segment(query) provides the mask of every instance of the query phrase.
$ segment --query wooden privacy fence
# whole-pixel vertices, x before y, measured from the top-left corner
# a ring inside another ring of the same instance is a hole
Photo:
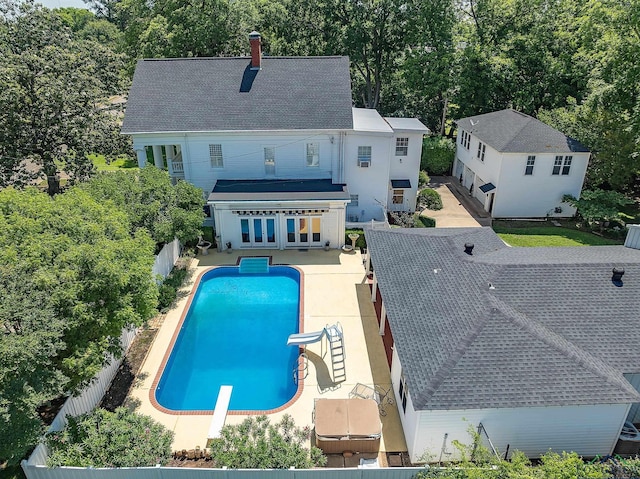
[[[31,466],[23,464],[23,469],[28,479],[366,479],[411,479],[419,472],[425,470],[421,468],[339,469],[318,469],[298,470],[294,469],[284,470],[245,470],[211,469],[173,468],[166,467],[144,468],[102,469],[82,468],[71,468],[65,467],[50,469],[40,466]]]

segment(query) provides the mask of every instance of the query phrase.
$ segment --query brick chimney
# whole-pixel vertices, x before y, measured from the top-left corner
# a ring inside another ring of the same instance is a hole
[[[249,34],[249,38],[251,49],[251,70],[261,70],[261,35],[257,31],[253,31]]]

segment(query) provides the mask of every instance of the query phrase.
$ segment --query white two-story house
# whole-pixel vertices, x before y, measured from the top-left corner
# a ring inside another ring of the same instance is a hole
[[[259,34],[253,31],[250,35],[251,57],[219,58],[151,59],[138,62],[129,96],[122,132],[131,135],[140,167],[152,160],[157,167],[167,169],[172,178],[186,180],[202,189],[209,219],[204,223],[214,225],[219,244],[231,243],[233,248],[296,248],[344,245],[345,223],[385,219],[386,210],[414,211],[415,207],[422,139],[429,130],[415,118],[383,118],[374,110],[352,108],[349,59],[343,56],[327,57],[271,57],[262,55]]]
[[[590,154],[588,150],[580,143],[534,118],[511,109],[498,111],[457,120],[458,130],[455,162],[452,172],[494,218],[520,218],[569,217],[575,215],[575,209],[561,199],[567,193],[579,199]]]

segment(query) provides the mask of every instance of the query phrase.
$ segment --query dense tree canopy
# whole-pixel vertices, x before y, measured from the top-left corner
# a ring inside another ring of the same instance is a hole
[[[47,177],[50,195],[59,191],[60,171],[67,173],[72,181],[85,178],[92,172],[92,165],[85,155],[97,150],[106,154],[121,152],[124,144],[117,123],[117,117],[109,108],[108,96],[119,91],[122,85],[119,74],[122,67],[122,58],[102,43],[105,39],[103,35],[88,30],[88,20],[82,28],[82,17],[70,15],[68,10],[60,14],[31,3],[11,4],[3,0],[0,4],[0,48],[3,60],[0,64],[0,187],[24,185],[43,174]],[[68,24],[85,33],[75,35]]]
[[[100,203],[82,190],[75,188],[53,198],[34,189],[0,191],[0,336],[0,427],[0,459],[17,461],[33,444],[43,429],[35,410],[38,406],[64,393],[73,393],[88,382],[104,365],[109,353],[120,354],[119,338],[123,328],[131,325],[138,326],[151,317],[157,304],[157,288],[152,273],[154,243],[143,228],[132,234],[127,215],[108,203]]]

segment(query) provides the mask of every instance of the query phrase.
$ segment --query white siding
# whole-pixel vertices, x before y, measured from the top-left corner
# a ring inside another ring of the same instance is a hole
[[[391,180],[396,179],[409,179],[411,184],[411,189],[405,190],[405,211],[415,211],[418,188],[418,177],[420,169],[420,163],[422,148],[423,135],[414,133],[402,132],[397,132],[392,139],[392,144],[389,177]],[[397,137],[404,138],[409,138],[408,152],[407,156],[395,156],[395,146]],[[388,200],[389,207],[392,208],[392,192],[391,190]]]
[[[502,155],[489,145],[486,145],[484,161],[480,161],[477,155],[479,139],[471,134],[470,145],[468,150],[461,145],[460,138],[462,130],[459,130],[456,148],[456,156],[458,163],[456,163],[456,173],[459,178],[460,169],[459,164],[464,165],[463,184],[469,190],[473,184],[474,195],[484,204],[486,195],[478,189],[482,184],[490,182],[497,186],[500,175],[500,170],[502,163]]]
[[[569,194],[579,198],[589,158],[589,153],[572,153],[573,158],[569,175],[552,175],[553,166],[556,154],[548,154],[524,153],[520,154],[503,154],[502,169],[500,174],[499,183],[494,183],[497,187],[494,203],[493,216],[497,218],[504,217],[520,218],[535,217],[569,217],[575,215],[575,209],[566,203],[562,203],[562,195]],[[530,154],[536,156],[535,165],[532,175],[524,175],[527,158]],[[561,207],[562,213],[555,213],[555,207]]]
[[[358,195],[358,206],[347,206],[347,220],[351,222],[355,215],[358,219],[352,221],[368,221],[372,219],[380,220],[380,205],[387,205],[390,185],[389,178],[391,147],[395,148],[395,144],[392,136],[384,136],[380,134],[360,132],[349,132],[346,136],[345,144],[344,165],[345,177],[349,193],[353,195]],[[371,146],[372,152],[371,165],[367,168],[359,167],[357,162],[358,146]]]
[[[455,459],[457,451],[451,444],[452,439],[468,445],[471,441],[469,430],[475,430],[481,422],[499,454],[504,454],[508,444],[510,453],[517,449],[534,458],[542,455],[549,450],[558,452],[567,451],[574,451],[585,457],[610,454],[616,443],[628,410],[629,405],[594,405],[589,406],[544,407],[467,410],[433,411],[420,411],[418,421],[418,439],[409,450],[412,460],[416,461],[426,453],[428,457],[438,459],[443,442],[444,435],[447,434],[447,452],[451,453],[448,459]]]
[[[414,409],[411,399],[411,391],[408,391],[407,400],[406,411],[403,411],[402,402],[399,392],[399,387],[402,368],[397,354],[394,348],[392,357],[391,374],[392,387],[395,395],[395,399],[402,425],[409,453],[415,449],[415,445],[417,440],[418,427],[418,414]]]

